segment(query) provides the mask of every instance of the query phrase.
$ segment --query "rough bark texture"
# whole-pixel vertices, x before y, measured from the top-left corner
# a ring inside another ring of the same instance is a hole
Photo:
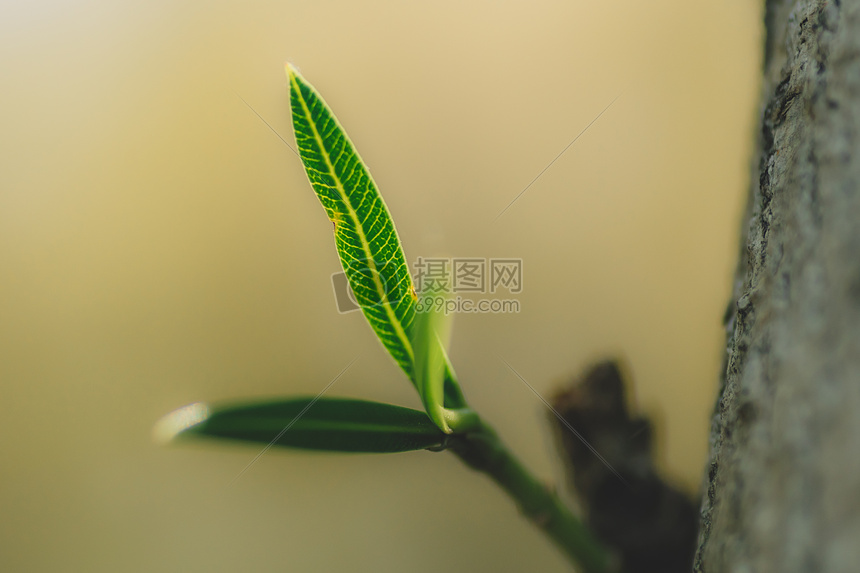
[[[729,314],[726,365],[712,427],[712,447],[694,569],[701,572],[847,572],[860,570],[860,187],[860,158],[855,147],[860,139],[860,0],[775,1],[767,3],[767,39],[758,171],[752,188],[733,308]]]

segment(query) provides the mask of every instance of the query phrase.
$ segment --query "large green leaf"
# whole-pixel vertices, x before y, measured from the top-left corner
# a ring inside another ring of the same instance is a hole
[[[372,328],[382,343],[415,384],[414,362],[415,356],[410,333],[415,314],[416,295],[398,235],[388,210],[367,168],[341,125],[322,97],[289,63],[287,67],[293,124],[298,150],[310,182],[334,227],[335,242],[343,268],[356,299]],[[465,401],[446,358],[444,394],[446,405],[455,408],[464,407]]]
[[[180,409],[163,418],[156,430],[162,440],[196,437],[222,438],[252,442],[259,444],[303,449],[345,452],[372,452],[377,453],[398,452],[442,447],[445,437],[424,412],[393,405],[354,399],[302,397],[275,401],[215,405],[193,404]]]
[[[407,375],[412,376],[413,351],[407,331],[413,319],[416,296],[397,232],[386,206],[367,168],[340,124],[319,94],[293,67],[288,65],[292,115],[297,146],[311,184],[334,226],[335,241],[344,271],[358,303],[378,337]]]

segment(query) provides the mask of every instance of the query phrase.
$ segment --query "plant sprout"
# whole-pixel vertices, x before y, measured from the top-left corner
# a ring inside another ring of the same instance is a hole
[[[615,572],[616,562],[558,496],[530,473],[501,441],[496,433],[467,403],[446,350],[451,324],[438,305],[422,305],[411,278],[393,220],[369,172],[350,139],[320,94],[292,66],[287,65],[293,128],[299,154],[312,188],[333,224],[336,248],[352,292],[374,333],[417,390],[425,412],[394,405],[354,399],[327,397],[296,397],[272,401],[206,405],[197,402],[165,417],[158,427],[172,439],[204,437],[246,441],[271,446],[340,452],[390,453],[417,450],[450,451],[470,467],[487,475],[515,500],[523,514],[546,533],[570,560],[588,573]]]

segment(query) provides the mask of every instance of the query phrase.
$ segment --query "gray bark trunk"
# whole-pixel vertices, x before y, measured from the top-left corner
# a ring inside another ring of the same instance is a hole
[[[694,571],[702,572],[860,572],[860,159],[855,148],[860,140],[860,0],[774,0],[767,7],[767,36],[758,165],[751,191],[727,341],[727,356],[712,428],[712,442]]]

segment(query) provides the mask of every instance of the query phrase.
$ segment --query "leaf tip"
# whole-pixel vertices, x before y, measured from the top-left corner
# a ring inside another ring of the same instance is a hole
[[[210,408],[204,403],[200,402],[196,402],[180,408],[164,416],[157,422],[153,428],[153,437],[156,442],[163,445],[167,444],[174,440],[179,434],[205,421],[210,416]]]
[[[285,62],[285,70],[288,78],[301,77],[300,71],[297,66],[296,66],[291,62]]]

